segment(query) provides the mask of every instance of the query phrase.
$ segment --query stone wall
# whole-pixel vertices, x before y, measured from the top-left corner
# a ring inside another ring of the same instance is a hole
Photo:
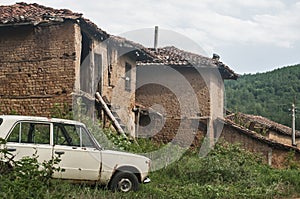
[[[31,115],[50,116],[51,110],[57,103],[62,104],[66,103],[71,105],[72,101],[71,94],[74,88],[75,80],[75,67],[78,49],[75,40],[76,26],[72,21],[59,24],[35,26],[0,27],[0,106],[1,114],[9,114],[13,112],[24,115]]]

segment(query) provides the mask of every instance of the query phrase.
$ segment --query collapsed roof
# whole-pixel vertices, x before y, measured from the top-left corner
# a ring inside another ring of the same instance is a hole
[[[291,146],[286,144],[281,143],[275,140],[270,139],[266,137],[248,129],[236,123],[229,119],[222,119],[218,118],[218,121],[217,119],[219,125],[224,125],[224,124],[238,130],[238,132],[254,139],[260,142],[265,143],[270,146],[276,148],[283,149],[288,151],[293,150],[296,152],[300,153],[300,149],[295,146]]]
[[[282,124],[280,124],[269,119],[261,116],[246,114],[242,113],[238,113],[236,114],[232,114],[227,116],[227,119],[234,121],[236,117],[237,118],[240,120],[243,120],[244,123],[251,123],[263,126],[270,130],[272,130],[278,132],[278,133],[283,135],[290,136],[292,135],[292,129],[289,127]],[[300,138],[300,131],[297,130],[295,131],[297,139],[298,138]]]
[[[55,9],[34,3],[35,4],[29,4],[23,2],[17,3],[13,5],[4,6],[0,6],[0,26],[9,26],[26,25],[30,25],[37,26],[41,24],[50,24],[61,23],[67,20],[71,20],[78,23],[82,26],[89,29],[95,36],[102,38],[102,40],[108,38],[109,34],[97,27],[94,23],[87,19],[82,17],[82,14],[73,12],[67,9]]]

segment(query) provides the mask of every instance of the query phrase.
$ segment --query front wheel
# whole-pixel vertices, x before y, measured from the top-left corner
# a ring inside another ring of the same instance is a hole
[[[129,172],[119,172],[115,174],[112,179],[109,188],[113,191],[118,191],[122,192],[137,191],[139,188],[139,183],[137,177],[133,173]]]

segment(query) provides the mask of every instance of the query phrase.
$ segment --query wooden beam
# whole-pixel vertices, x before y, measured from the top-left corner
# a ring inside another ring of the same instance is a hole
[[[101,96],[99,92],[95,92],[97,93],[95,94],[96,98],[101,104],[104,110],[113,123],[118,133],[124,136],[125,137],[127,137],[124,131],[121,127],[119,123],[113,115],[111,111],[108,107],[107,105]]]

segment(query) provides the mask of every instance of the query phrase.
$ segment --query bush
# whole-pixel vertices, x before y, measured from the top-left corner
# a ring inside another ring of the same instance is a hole
[[[54,171],[59,171],[59,169],[54,166],[59,163],[60,159],[56,158],[42,163],[38,163],[36,154],[33,154],[33,157],[25,157],[20,160],[16,161],[12,158],[15,157],[4,148],[0,152],[1,161],[0,168],[0,198],[48,198],[49,188],[52,184],[52,180],[51,177]],[[1,147],[6,142],[1,138]],[[54,198],[59,195],[55,194]]]
[[[177,162],[158,172],[162,176],[171,178],[174,181],[169,184],[181,184],[185,189],[195,187],[194,194],[196,195],[201,193],[201,198],[269,198],[286,196],[295,193],[299,193],[299,186],[300,174],[300,170],[280,170],[274,169],[262,163],[261,158],[240,148],[238,145],[232,145],[224,142],[216,145],[214,149],[204,158],[199,158],[199,154],[196,152],[188,152]]]

